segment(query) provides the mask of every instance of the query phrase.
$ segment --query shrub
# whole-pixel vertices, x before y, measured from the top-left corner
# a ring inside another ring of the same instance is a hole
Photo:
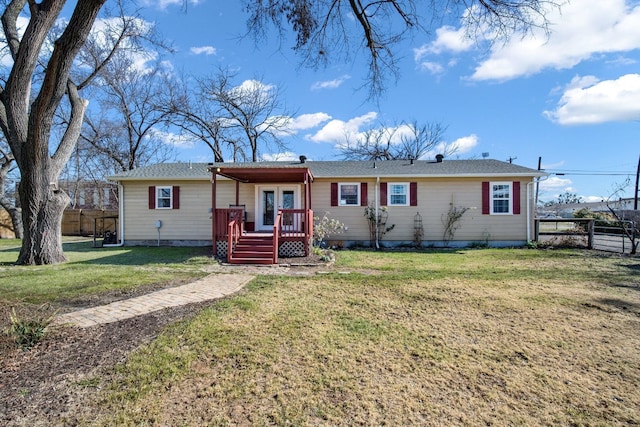
[[[322,218],[314,217],[313,242],[313,246],[320,246],[321,244],[328,236],[343,233],[347,228],[343,223],[335,219],[329,218],[330,212],[325,212]]]
[[[10,316],[10,326],[7,331],[7,334],[12,337],[17,346],[24,350],[28,350],[32,348],[45,337],[48,325],[50,324],[53,319],[53,315],[46,316],[39,316],[27,318],[22,318],[16,314],[15,307]]]

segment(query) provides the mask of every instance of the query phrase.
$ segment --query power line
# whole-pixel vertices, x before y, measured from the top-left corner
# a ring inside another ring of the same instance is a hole
[[[596,176],[622,176],[635,175],[635,172],[629,171],[630,172],[612,171],[598,171],[576,170],[546,170],[544,171],[557,175],[573,175]]]

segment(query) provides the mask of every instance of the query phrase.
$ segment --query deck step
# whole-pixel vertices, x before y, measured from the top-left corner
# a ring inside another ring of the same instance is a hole
[[[232,264],[260,264],[264,265],[273,264],[273,242],[272,237],[248,236],[241,236],[237,242],[233,251],[232,257],[229,262]]]

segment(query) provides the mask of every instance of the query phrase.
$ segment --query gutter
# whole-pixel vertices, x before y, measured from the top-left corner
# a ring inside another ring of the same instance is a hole
[[[124,246],[125,241],[124,240],[124,188],[120,182],[118,182],[119,209],[119,216],[118,221],[119,219],[120,239],[120,243],[114,244],[103,244],[103,247],[120,247]]]

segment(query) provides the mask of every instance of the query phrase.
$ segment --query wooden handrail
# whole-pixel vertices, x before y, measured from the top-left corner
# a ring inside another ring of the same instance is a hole
[[[279,210],[274,223],[273,234],[273,265],[278,263],[279,239],[281,231],[282,212],[283,211]]]
[[[309,209],[307,211],[307,216],[306,225],[307,223],[304,246],[305,244],[305,255],[307,256],[309,255],[310,247],[313,238],[314,228],[314,219],[313,210]]]
[[[234,248],[239,239],[240,235],[240,221],[237,219],[233,219],[228,223],[227,232],[227,262],[231,262]]]

